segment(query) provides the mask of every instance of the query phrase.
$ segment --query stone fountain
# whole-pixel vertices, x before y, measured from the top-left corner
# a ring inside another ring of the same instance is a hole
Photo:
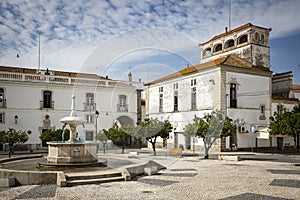
[[[48,148],[47,165],[67,165],[69,166],[73,164],[77,165],[81,163],[87,164],[88,163],[92,164],[98,162],[97,155],[97,142],[88,142],[78,141],[77,136],[77,125],[84,125],[87,121],[82,118],[77,116],[75,112],[75,97],[76,96],[72,95],[72,100],[71,111],[70,116],[65,117],[59,120],[64,126],[69,125],[70,129],[70,139],[67,141],[61,140],[63,141],[48,142]]]

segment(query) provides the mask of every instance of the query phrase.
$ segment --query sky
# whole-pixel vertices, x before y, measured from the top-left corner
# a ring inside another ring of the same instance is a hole
[[[207,41],[216,35],[223,33],[226,26],[232,29],[249,22],[255,25],[273,29],[270,33],[271,69],[274,73],[293,71],[295,84],[300,84],[300,57],[299,53],[300,39],[300,23],[299,0],[88,0],[41,0],[37,1],[27,0],[1,0],[0,5],[0,66],[13,66],[77,72],[95,73],[115,79],[127,79],[128,71],[132,72],[133,80],[147,82],[182,69],[189,65],[194,65],[200,63],[200,49],[198,44]]]

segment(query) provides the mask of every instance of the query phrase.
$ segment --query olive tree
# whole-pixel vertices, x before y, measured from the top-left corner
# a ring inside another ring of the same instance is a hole
[[[205,114],[202,118],[195,116],[193,120],[193,123],[188,123],[190,124],[186,125],[185,130],[183,134],[189,136],[194,136],[202,138],[203,140],[205,152],[204,153],[204,158],[206,159],[210,158],[208,154],[209,150],[219,137],[220,138],[221,138],[234,135],[236,132],[236,126],[233,122],[233,120],[228,117],[224,117],[222,113],[218,111],[217,112],[213,112],[209,114]]]
[[[0,131],[0,143],[5,144],[6,142],[9,146],[9,158],[10,158],[12,153],[13,153],[15,149],[19,144],[23,144],[24,143],[29,139],[29,135],[31,134],[31,131],[22,131],[20,130],[18,131],[10,127],[8,131]]]

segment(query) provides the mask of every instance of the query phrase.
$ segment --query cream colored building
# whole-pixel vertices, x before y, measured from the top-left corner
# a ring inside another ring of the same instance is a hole
[[[33,149],[37,149],[42,147],[42,141],[38,138],[44,129],[57,129],[62,128],[62,124],[58,121],[62,118],[70,114],[71,104],[71,96],[76,95],[76,103],[75,107],[77,115],[87,120],[85,127],[78,126],[78,136],[83,140],[89,141],[94,140],[96,130],[107,129],[111,127],[116,120],[123,126],[129,125],[135,125],[141,118],[141,93],[143,85],[141,82],[132,82],[131,79],[127,81],[118,81],[96,75],[97,74],[77,73],[61,71],[43,70],[39,73],[34,69],[12,67],[6,67],[2,66],[0,69],[0,129],[5,130],[12,128],[19,130],[30,130],[32,133],[27,143]]]
[[[258,134],[253,133],[250,131],[259,131],[268,127],[269,123],[269,118],[272,114],[271,106],[272,98],[272,73],[270,69],[269,33],[272,29],[256,26],[249,23],[242,26],[213,37],[212,39],[199,45],[201,48],[201,57],[200,64],[194,66],[190,66],[184,69],[146,84],[146,113],[149,117],[156,118],[160,120],[169,120],[172,124],[174,128],[167,143],[167,147],[182,147],[186,149],[201,148],[203,139],[186,137],[182,134],[186,125],[193,122],[194,116],[203,117],[204,113],[209,113],[215,110],[219,110],[234,120],[238,128],[236,136],[227,138],[223,141],[221,146],[217,144],[216,148],[224,150],[233,147],[240,149],[252,149],[256,147],[262,148],[276,145],[276,138],[271,138]]]

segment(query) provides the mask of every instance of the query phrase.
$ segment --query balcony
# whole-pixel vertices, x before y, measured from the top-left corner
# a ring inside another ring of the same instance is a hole
[[[49,101],[51,102],[47,101],[40,101],[40,109],[54,109],[54,101]]]
[[[96,103],[90,104],[92,103],[83,103],[84,107],[84,111],[88,112],[92,112],[96,111]]]
[[[120,104],[122,105],[118,104],[117,105],[117,111],[120,112],[128,112],[128,104]]]

